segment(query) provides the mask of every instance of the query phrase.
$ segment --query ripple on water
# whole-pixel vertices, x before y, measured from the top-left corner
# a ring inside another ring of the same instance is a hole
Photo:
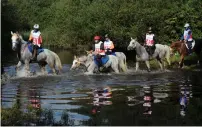
[[[185,85],[182,84],[188,73],[171,71],[163,72],[156,71],[149,73],[145,71],[141,72],[132,72],[128,74],[110,74],[84,75],[78,72],[80,71],[71,72],[68,70],[70,65],[64,65],[64,74],[57,76],[42,76],[27,78],[20,78],[12,79],[10,83],[2,86],[2,107],[11,107],[18,98],[22,104],[22,109],[30,102],[30,98],[38,99],[42,109],[50,109],[54,112],[54,117],[57,121],[61,120],[61,117],[64,111],[67,111],[70,119],[74,121],[74,125],[82,125],[81,121],[86,121],[93,118],[91,113],[92,107],[99,107],[93,103],[93,94],[92,89],[108,86],[112,87],[112,96],[111,100],[113,104],[108,106],[104,105],[99,105],[102,107],[100,113],[103,119],[107,119],[106,125],[115,125],[120,122],[121,123],[127,121],[129,125],[135,125],[133,115],[136,121],[143,121],[144,103],[144,97],[148,92],[153,99],[151,103],[153,113],[155,117],[151,116],[152,120],[156,119],[160,121],[167,120],[167,116],[172,115],[174,116],[168,120],[175,119],[171,122],[179,120],[179,104],[180,92],[184,89]],[[192,83],[191,90],[187,91],[187,95],[193,92],[193,98],[196,98],[200,100],[202,88],[200,84],[202,79],[197,74],[192,77]],[[192,106],[198,108],[191,102],[188,107]],[[149,117],[142,123],[148,122]],[[189,118],[193,118],[188,114],[187,112]],[[176,112],[170,112],[171,110]]]

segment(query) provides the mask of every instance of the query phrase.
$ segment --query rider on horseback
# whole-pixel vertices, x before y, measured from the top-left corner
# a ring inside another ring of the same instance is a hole
[[[31,43],[35,46],[33,46],[34,52],[32,58],[32,60],[36,59],[37,54],[37,50],[40,48],[41,48],[42,41],[41,32],[39,30],[39,26],[40,25],[36,24],[32,27],[35,29],[31,31],[29,38],[29,42],[33,42]]]
[[[105,36],[104,46],[105,52],[108,56],[109,55],[114,53],[114,44],[113,43],[109,38],[107,33]]]
[[[94,39],[95,44],[93,44],[91,52],[93,51],[95,54],[95,59],[98,63],[99,65],[97,66],[101,67],[102,65],[102,63],[101,58],[105,56],[104,45],[104,43],[99,39],[101,39],[100,36],[95,36]]]
[[[187,22],[184,27],[185,28],[184,31],[183,36],[181,38],[181,42],[183,39],[186,45],[187,43],[188,50],[188,54],[191,54],[192,44],[193,40],[192,36],[192,32],[190,28],[190,26]]]
[[[154,53],[155,49],[155,44],[156,40],[155,36],[152,31],[152,28],[150,27],[149,26],[148,33],[146,33],[145,45],[144,43],[144,45],[149,55],[152,55]]]

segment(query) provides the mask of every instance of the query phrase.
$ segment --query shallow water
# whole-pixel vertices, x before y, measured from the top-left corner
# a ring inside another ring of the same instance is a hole
[[[11,75],[11,79],[6,84],[2,86],[1,103],[3,108],[7,108],[12,107],[15,102],[19,103],[22,109],[26,111],[27,104],[32,104],[33,107],[45,109],[50,109],[53,113],[54,122],[60,121],[63,113],[67,112],[70,125],[202,125],[202,111],[201,113],[202,105],[202,81],[201,77],[202,73],[200,70],[191,71],[171,70],[167,70],[166,72],[154,71],[149,73],[145,71],[135,72],[133,67],[130,67],[130,72],[127,74],[105,74],[85,75],[79,70],[69,71],[73,57],[73,56],[70,52],[62,51],[57,52],[60,57],[63,64],[63,75],[54,76],[50,74],[47,76],[33,76],[25,78],[23,77],[16,77],[15,74],[14,66],[8,66],[4,68],[7,74]],[[109,98],[102,97],[101,95],[96,96],[92,90],[108,88],[109,86],[111,90],[111,97]],[[39,72],[39,68],[37,64],[31,64],[31,71]],[[45,68],[51,73],[50,68]],[[182,101],[184,97],[186,101]]]

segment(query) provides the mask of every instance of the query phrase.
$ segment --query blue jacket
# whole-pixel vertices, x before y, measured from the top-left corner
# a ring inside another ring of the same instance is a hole
[[[186,40],[186,41],[190,38],[192,38],[192,32],[190,28],[188,28],[184,30],[184,32],[181,37],[181,40]],[[184,37],[184,34],[187,30],[188,31],[188,35],[185,39]]]

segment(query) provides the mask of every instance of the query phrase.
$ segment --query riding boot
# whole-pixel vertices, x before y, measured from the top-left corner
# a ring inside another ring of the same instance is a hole
[[[35,60],[36,59],[37,49],[35,47],[34,52],[32,58],[32,60]]]
[[[192,51],[192,42],[187,42],[188,48],[188,54],[191,55]]]

